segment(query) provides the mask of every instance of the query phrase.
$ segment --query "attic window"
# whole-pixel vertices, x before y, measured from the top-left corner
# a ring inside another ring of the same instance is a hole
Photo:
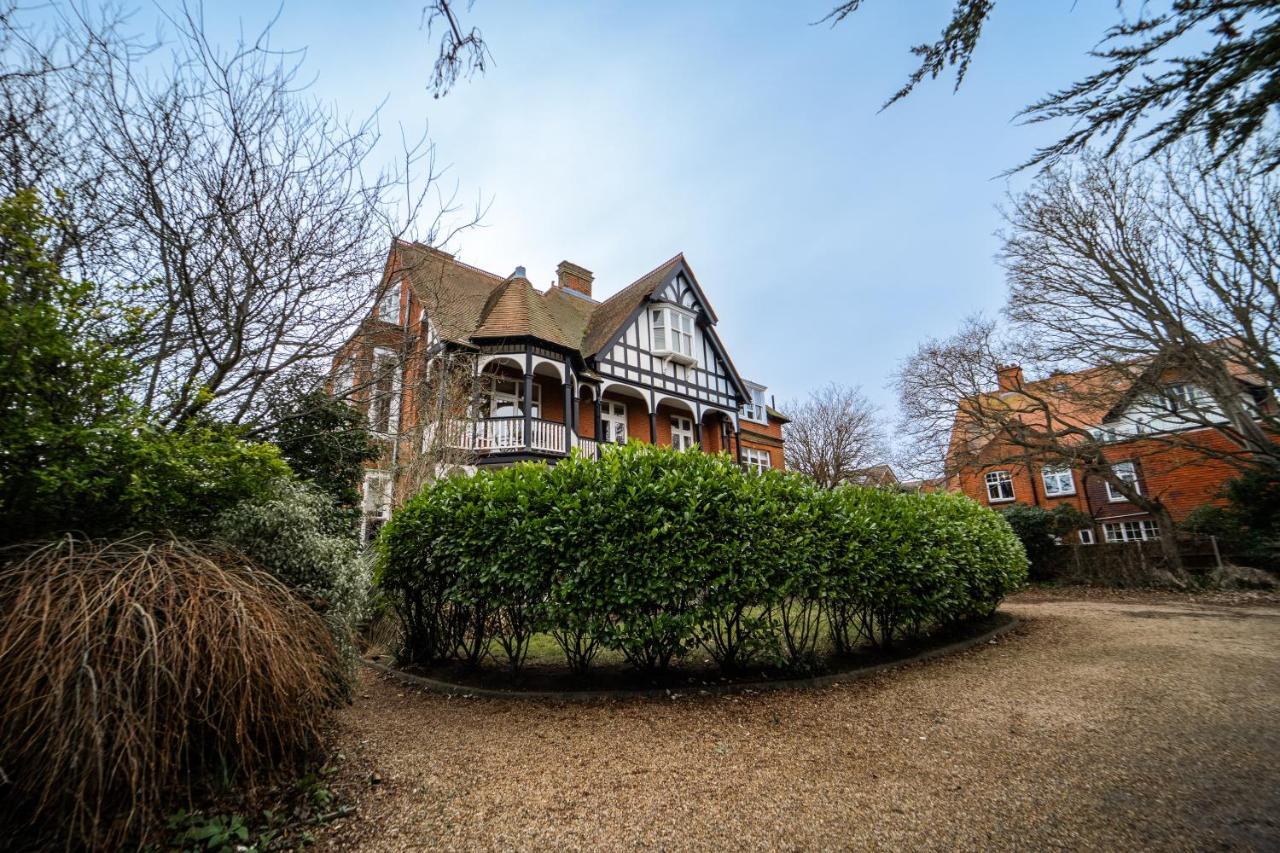
[[[391,285],[383,295],[377,307],[378,318],[386,322],[398,324],[400,316],[402,282],[397,282]]]
[[[653,341],[652,354],[686,364],[696,364],[697,360],[694,355],[693,338],[694,318],[692,314],[674,306],[667,305],[651,309],[651,317]]]

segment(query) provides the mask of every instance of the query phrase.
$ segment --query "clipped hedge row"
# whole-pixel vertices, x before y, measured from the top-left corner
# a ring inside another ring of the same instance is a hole
[[[586,671],[599,649],[615,650],[639,670],[658,671],[700,646],[727,671],[758,663],[780,664],[801,671],[815,667],[827,646],[840,653],[867,642],[878,646],[992,613],[1004,595],[1026,581],[1025,551],[1003,518],[960,495],[913,495],[856,487],[822,490],[798,474],[747,474],[728,457],[634,444],[608,451],[600,461],[575,456],[553,467],[533,462],[441,481],[427,488],[394,515],[379,537],[378,582],[397,606],[405,626],[405,661],[429,665],[454,657],[476,665],[493,649],[500,649],[513,669],[522,665],[534,632],[554,635],[573,671]]]

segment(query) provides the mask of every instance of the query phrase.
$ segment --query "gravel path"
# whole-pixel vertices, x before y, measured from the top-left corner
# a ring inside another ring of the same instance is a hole
[[[339,742],[345,759],[336,785],[359,805],[355,816],[322,832],[319,842],[345,849],[388,850],[434,848],[610,849],[811,848],[936,849],[1046,848],[1277,849],[1280,837],[1280,606],[1189,603],[1176,600],[1052,600],[1028,595],[1005,605],[1024,622],[996,644],[824,690],[729,697],[617,701],[584,706],[551,706],[528,702],[449,699],[421,694],[364,674],[359,699],[341,714]]]

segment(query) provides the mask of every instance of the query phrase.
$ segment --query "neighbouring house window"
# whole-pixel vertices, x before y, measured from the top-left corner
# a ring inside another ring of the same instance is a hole
[[[694,352],[693,337],[694,319],[693,315],[673,306],[664,306],[652,309],[651,313],[654,354],[676,358],[691,363],[696,363]]]
[[[1174,413],[1183,412],[1196,406],[1196,396],[1194,387],[1187,384],[1179,383],[1166,386],[1165,391],[1165,401],[1169,410]]]
[[[1148,519],[1144,520],[1104,523],[1104,540],[1109,543],[1158,540],[1160,535],[1159,528],[1155,521]]]
[[[692,420],[686,417],[678,416],[671,416],[672,446],[678,450],[687,450],[694,444],[694,433]]]
[[[1071,470],[1066,467],[1049,467],[1042,469],[1041,475],[1045,493],[1047,497],[1056,497],[1076,494],[1073,476]]]
[[[362,507],[361,540],[366,544],[370,543],[376,536],[380,529],[390,517],[392,498],[392,479],[388,472],[371,470],[366,471],[363,484]]]
[[[1141,488],[1137,478],[1136,465],[1132,462],[1123,462],[1112,465],[1112,472],[1118,478],[1132,484],[1135,490],[1141,493]],[[1109,500],[1113,502],[1118,502],[1128,500],[1125,496],[1114,489],[1112,483],[1108,481],[1106,487]]]
[[[1094,529],[1090,528],[1083,528],[1078,531],[1081,544],[1087,545],[1091,545],[1095,543]]]
[[[398,324],[400,319],[401,298],[402,284],[398,282],[389,287],[380,300],[377,310],[378,318],[384,321]]]
[[[386,435],[394,434],[398,428],[401,379],[401,370],[395,355],[387,351],[375,352],[370,387],[369,422],[371,431]]]
[[[602,435],[603,441],[621,444],[627,443],[627,408],[625,404],[614,401],[604,400],[601,405]]]
[[[759,423],[767,423],[767,412],[765,398],[765,388],[748,385],[748,389],[751,394],[751,399],[741,408],[741,418]]]
[[[481,411],[487,411],[489,418],[514,417],[524,417],[524,382],[522,378],[518,379],[499,377],[493,377],[487,395],[488,399],[487,404]],[[535,381],[532,386],[532,417],[541,418],[541,386]]]
[[[353,390],[355,381],[355,365],[352,360],[347,359],[339,363],[335,372],[333,384],[333,396],[337,398],[348,398]]]
[[[1011,476],[1008,471],[994,471],[986,474],[985,480],[989,502],[1010,501],[1014,499],[1014,490]]]
[[[767,451],[744,447],[742,453],[744,466],[748,471],[756,473],[762,473],[771,468],[771,456]]]

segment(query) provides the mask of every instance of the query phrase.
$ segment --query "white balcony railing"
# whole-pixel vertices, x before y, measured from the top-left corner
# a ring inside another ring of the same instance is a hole
[[[523,417],[472,419],[449,419],[442,424],[430,423],[423,430],[423,449],[441,444],[447,448],[478,452],[508,452],[526,449],[524,432],[525,422]],[[534,418],[533,422],[528,450],[558,454],[567,454],[566,431],[563,423]]]
[[[593,439],[589,438],[577,437],[574,445],[580,449],[583,455],[592,458],[596,458],[598,451],[598,443]]]

